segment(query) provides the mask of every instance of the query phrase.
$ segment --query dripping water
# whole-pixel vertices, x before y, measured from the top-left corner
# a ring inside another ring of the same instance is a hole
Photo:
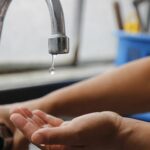
[[[55,74],[55,59],[56,55],[52,55],[52,62],[51,66],[49,70],[50,74],[53,75]]]

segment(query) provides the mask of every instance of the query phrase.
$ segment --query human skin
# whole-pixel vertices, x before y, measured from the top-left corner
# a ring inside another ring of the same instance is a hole
[[[10,119],[14,124],[32,143],[37,145],[40,148],[44,150],[103,150],[134,150],[132,149],[141,150],[149,150],[150,148],[149,135],[150,137],[150,127],[149,123],[144,122],[126,118],[122,117],[115,113],[111,112],[98,112],[84,115],[73,119],[67,122],[55,117],[48,115],[41,111],[37,110],[32,112],[24,108],[16,108],[12,113]]]
[[[11,129],[14,134],[14,144],[13,150],[18,150],[21,146],[22,150],[26,150],[29,149],[25,146],[22,149],[22,143],[25,145],[28,145],[26,140],[25,140],[23,135],[13,126],[9,119],[10,115],[9,116],[9,112],[13,107],[23,106],[30,109],[30,110],[39,109],[49,114],[57,116],[69,116],[74,117],[82,115],[89,113],[105,111],[113,111],[123,115],[136,113],[149,111],[150,109],[150,68],[149,66],[150,62],[150,58],[145,58],[134,62],[119,68],[113,70],[92,78],[59,90],[53,92],[43,97],[33,100],[28,101],[28,102],[12,104],[8,105],[0,106],[0,123],[4,123]]]

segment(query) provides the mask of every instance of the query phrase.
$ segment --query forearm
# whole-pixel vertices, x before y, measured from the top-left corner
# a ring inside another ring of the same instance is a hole
[[[117,112],[121,114],[125,114],[141,112],[148,111],[150,110],[150,66],[149,68],[150,62],[150,58],[142,60],[127,65],[122,68],[116,69],[108,73],[103,74],[93,78],[73,85],[53,92],[48,95],[33,101],[22,103],[21,102],[21,106],[27,107],[31,109],[40,109],[48,113],[55,115],[76,116],[81,115],[86,113],[104,111],[108,110]]]
[[[108,110],[117,112],[122,114],[142,112],[150,110],[150,68],[149,66],[150,62],[150,58],[142,60],[127,65],[122,68],[112,71],[91,79],[87,80],[65,88],[59,90],[48,95],[43,97],[43,101],[42,105],[41,105],[46,112],[55,114],[56,115],[71,115],[75,116],[87,113],[99,111],[104,111]],[[52,107],[49,106],[54,106]]]

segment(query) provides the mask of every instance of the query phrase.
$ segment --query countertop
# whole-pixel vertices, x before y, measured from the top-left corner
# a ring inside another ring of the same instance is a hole
[[[69,80],[74,80],[83,79],[89,77],[94,76],[103,72],[108,71],[114,68],[115,67],[111,64],[93,64],[89,65],[83,65],[76,67],[56,67],[56,71],[54,75],[52,75],[50,74],[48,69],[34,71],[30,71],[17,73],[1,74],[0,77],[0,91],[4,90],[17,88],[34,86],[47,84],[56,83]]]

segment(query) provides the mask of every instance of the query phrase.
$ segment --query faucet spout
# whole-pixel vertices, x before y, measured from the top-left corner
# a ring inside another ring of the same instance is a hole
[[[63,34],[65,35],[65,24],[63,10],[62,8],[59,0],[46,0],[47,5],[50,13],[51,18],[52,34],[60,34],[64,35]]]
[[[60,4],[60,0],[46,0],[47,5],[50,13],[51,23],[51,35],[48,41],[49,53],[53,55],[69,53],[69,39],[66,35],[65,26],[65,22],[64,15],[61,3]],[[3,26],[4,21],[7,11],[12,0],[0,0],[0,37],[1,37]]]

